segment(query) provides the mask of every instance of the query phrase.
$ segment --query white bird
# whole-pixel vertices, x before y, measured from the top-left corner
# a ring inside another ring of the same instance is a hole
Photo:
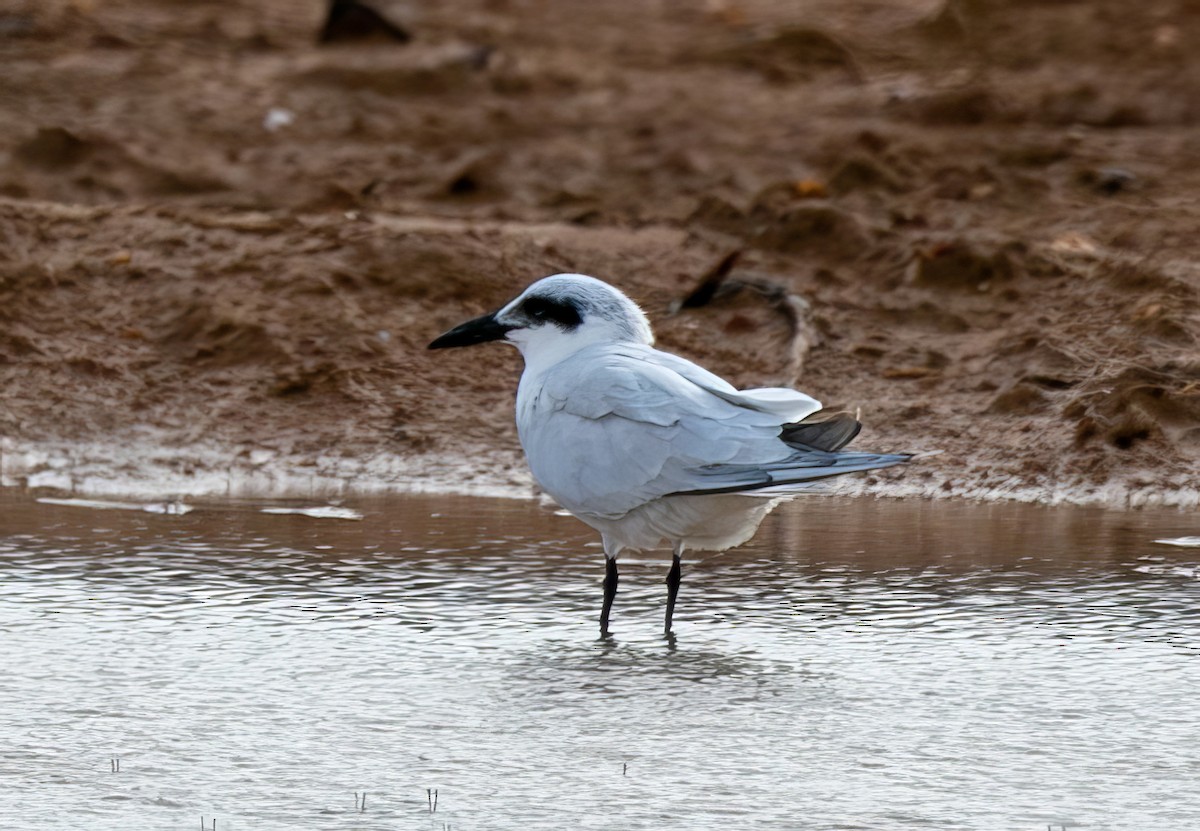
[[[516,397],[516,425],[532,474],[541,487],[571,514],[600,532],[607,561],[600,631],[607,637],[610,612],[618,581],[617,557],[622,551],[655,548],[667,540],[673,548],[664,631],[670,636],[684,550],[724,550],[747,542],[774,506],[803,490],[812,481],[852,472],[888,467],[908,461],[910,456],[838,451],[856,436],[862,425],[846,414],[822,414],[820,401],[786,387],[740,390],[686,359],[654,349],[652,329],[644,312],[621,291],[597,279],[579,274],[557,274],[537,281],[498,311],[467,321],[433,340],[429,349],[467,346],[497,339],[517,346],[526,362]]]

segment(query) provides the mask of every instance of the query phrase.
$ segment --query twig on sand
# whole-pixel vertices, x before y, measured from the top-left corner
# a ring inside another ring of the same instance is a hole
[[[730,298],[745,290],[753,291],[786,317],[790,326],[787,379],[788,386],[796,386],[800,382],[810,350],[820,342],[819,332],[812,320],[811,305],[804,297],[793,293],[783,283],[765,277],[744,275],[735,279],[730,278],[743,252],[734,250],[726,255],[700,278],[693,290],[684,297],[673,302],[670,309],[672,314],[688,309],[706,306],[717,300]]]

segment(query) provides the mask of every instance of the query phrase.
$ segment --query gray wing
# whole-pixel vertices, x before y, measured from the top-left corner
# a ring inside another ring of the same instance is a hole
[[[616,519],[639,505],[665,496],[689,493],[728,493],[785,487],[839,474],[899,463],[908,457],[828,452],[800,443],[805,431],[782,438],[794,415],[819,409],[819,403],[793,390],[737,391],[718,377],[685,360],[645,347],[623,344],[585,349],[549,372],[521,426],[522,440],[535,477],[552,496],[574,513]]]

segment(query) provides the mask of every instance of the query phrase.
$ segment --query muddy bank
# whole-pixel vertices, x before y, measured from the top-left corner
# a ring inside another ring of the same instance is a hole
[[[318,46],[324,4],[119,2],[18,3],[0,16],[0,369],[0,446],[4,484],[109,493],[164,488],[179,494],[336,493],[433,488],[528,493],[510,412],[520,359],[502,347],[430,355],[423,346],[447,326],[500,304],[536,276],[582,270],[620,285],[648,308],[662,344],[746,386],[793,382],[827,403],[862,408],[861,448],[938,452],[905,471],[846,484],[871,493],[1196,506],[1200,448],[1200,205],[1199,12],[1181,2],[969,2],[885,4],[706,4],[454,2],[427,9],[380,3],[412,39]],[[741,252],[705,304],[679,307],[730,253]]]

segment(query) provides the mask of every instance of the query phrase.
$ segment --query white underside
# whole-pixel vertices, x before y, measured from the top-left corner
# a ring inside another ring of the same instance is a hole
[[[577,515],[583,521],[601,533],[606,554],[612,558],[625,549],[641,550],[658,548],[668,544],[678,552],[685,550],[720,551],[743,544],[753,536],[764,518],[788,496],[757,496],[738,494],[669,496],[641,505],[619,519],[610,519]]]

